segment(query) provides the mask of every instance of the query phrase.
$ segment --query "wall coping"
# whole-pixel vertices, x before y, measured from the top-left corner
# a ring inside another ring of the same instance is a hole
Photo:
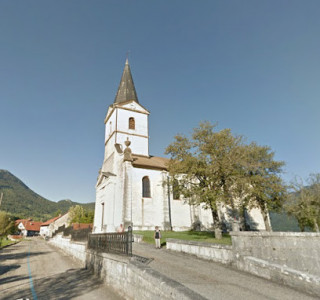
[[[309,238],[320,237],[320,233],[310,232],[279,232],[255,231],[231,231],[230,234],[232,237],[235,236],[260,237],[273,237],[271,236],[278,237],[300,237]]]
[[[189,245],[197,246],[209,248],[214,248],[223,249],[232,250],[232,246],[230,245],[215,244],[213,243],[201,242],[185,240],[180,240],[171,238],[167,238],[166,241],[168,243],[186,244]]]

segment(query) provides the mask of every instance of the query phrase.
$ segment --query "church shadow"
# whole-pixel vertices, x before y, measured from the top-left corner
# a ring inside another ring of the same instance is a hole
[[[103,282],[92,274],[89,270],[83,269],[71,269],[66,272],[54,275],[39,279],[33,279],[33,283],[36,294],[38,299],[71,299],[83,295],[92,291],[103,285]],[[2,295],[1,299],[4,300],[24,298],[28,298],[32,299],[33,297],[31,294],[30,289],[26,289],[24,285],[24,287],[17,290],[5,293]],[[11,280],[19,280],[19,278],[11,278]],[[106,295],[106,299],[109,297]]]

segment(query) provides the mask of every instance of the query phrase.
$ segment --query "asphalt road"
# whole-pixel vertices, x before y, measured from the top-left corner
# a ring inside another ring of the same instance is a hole
[[[200,259],[194,256],[163,249],[155,249],[155,246],[144,243],[133,243],[133,249],[134,254],[152,259],[149,265],[152,268],[182,284],[208,299],[225,300],[277,300],[303,300],[320,299],[317,297],[310,296],[283,285],[272,282],[231,268],[221,264]]]
[[[40,238],[33,238],[29,241],[24,241],[6,248],[0,251],[0,300],[33,299],[33,300],[50,299],[105,299],[116,300],[123,299],[99,280],[86,270],[76,261],[67,255],[48,244]]]

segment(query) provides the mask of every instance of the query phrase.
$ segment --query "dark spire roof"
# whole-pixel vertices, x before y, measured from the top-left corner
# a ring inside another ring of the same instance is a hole
[[[132,100],[138,103],[139,103],[137,95],[132,77],[130,67],[127,58],[126,61],[123,73],[115,99],[114,103],[120,103]]]

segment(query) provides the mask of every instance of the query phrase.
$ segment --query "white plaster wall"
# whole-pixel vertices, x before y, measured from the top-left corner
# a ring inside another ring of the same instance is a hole
[[[123,155],[119,154],[116,151],[114,154],[114,164],[113,173],[117,176],[111,176],[107,178],[103,178],[102,182],[96,188],[96,203],[95,207],[94,230],[95,233],[102,232],[111,232],[115,231],[118,226],[123,223],[123,193],[124,195],[123,186],[123,171],[122,169]],[[102,203],[104,203],[104,222],[103,227],[101,226],[102,218]]]
[[[144,169],[140,168],[132,168],[132,183],[133,217],[133,223],[134,227],[144,227],[152,229],[157,225],[158,226],[163,227],[163,191],[162,172],[157,170]],[[150,183],[151,197],[149,198],[142,198],[142,177],[149,176]]]
[[[118,123],[117,130],[120,131],[127,132],[133,134],[137,134],[141,135],[148,136],[148,115],[128,110],[124,110],[119,108],[118,111],[118,117],[117,115]],[[132,117],[135,119],[135,129],[129,129],[129,118]]]
[[[171,203],[171,207],[172,225],[174,230],[186,230],[190,229],[192,222],[192,211],[191,206],[186,203],[182,200],[172,200]]]
[[[108,140],[111,135],[116,129],[116,111],[115,109],[105,124],[105,143]]]
[[[49,234],[48,226],[41,226],[40,229],[40,235],[43,236],[48,236]]]
[[[132,151],[133,154],[148,156],[148,138],[146,137],[142,137],[133,135],[129,135],[121,133],[117,133],[117,143],[123,145],[123,149],[126,149],[125,144],[124,144],[127,139],[128,138],[131,143],[130,147]]]
[[[252,208],[252,209],[247,211],[249,218],[247,218],[247,221],[252,229],[259,230],[266,230],[266,229],[262,214],[259,208]]]

